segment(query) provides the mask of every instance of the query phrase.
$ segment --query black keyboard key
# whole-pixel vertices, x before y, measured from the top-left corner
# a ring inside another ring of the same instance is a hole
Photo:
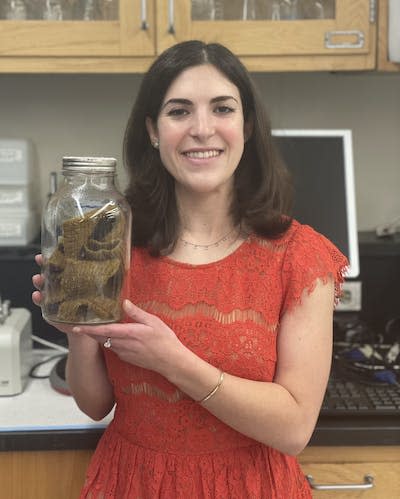
[[[357,383],[339,380],[332,378],[329,382],[321,410],[321,414],[331,415],[342,414],[347,416],[368,415],[372,415],[375,413],[381,415],[393,415],[400,416],[400,386],[387,385],[377,386],[373,386],[361,383]]]

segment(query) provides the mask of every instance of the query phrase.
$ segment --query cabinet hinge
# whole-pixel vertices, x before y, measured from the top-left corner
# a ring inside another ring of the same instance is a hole
[[[369,5],[369,20],[371,24],[375,24],[376,23],[377,15],[377,0],[370,0]]]

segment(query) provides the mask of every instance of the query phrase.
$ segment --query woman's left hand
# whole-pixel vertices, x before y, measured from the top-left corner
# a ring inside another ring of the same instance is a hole
[[[110,337],[111,349],[123,361],[145,368],[150,369],[166,376],[169,370],[175,363],[173,359],[181,349],[185,348],[174,333],[160,318],[141,309],[126,299],[123,304],[123,310],[132,322],[107,324],[95,326],[76,326],[71,331],[76,334],[87,334],[103,345]]]

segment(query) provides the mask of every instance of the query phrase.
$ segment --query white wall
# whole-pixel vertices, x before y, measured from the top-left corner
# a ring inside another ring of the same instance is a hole
[[[400,214],[400,74],[354,74],[302,73],[274,74],[255,74],[254,78],[264,97],[274,128],[351,128],[353,132],[358,225],[360,230],[371,230],[378,224],[390,221]],[[121,148],[124,129],[141,77],[137,75],[0,75],[0,138],[31,138],[35,144],[39,160],[41,180],[41,199],[44,200],[48,189],[48,176],[51,171],[60,171],[62,155],[108,155],[117,157],[120,164],[120,184],[125,180],[121,162]]]

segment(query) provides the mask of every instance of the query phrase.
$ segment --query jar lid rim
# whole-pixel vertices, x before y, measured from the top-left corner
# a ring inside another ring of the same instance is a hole
[[[115,169],[117,162],[115,158],[111,157],[105,157],[83,156],[64,156],[62,160],[63,164],[63,169],[68,169],[78,167],[86,167],[101,168],[103,169],[108,168]]]

